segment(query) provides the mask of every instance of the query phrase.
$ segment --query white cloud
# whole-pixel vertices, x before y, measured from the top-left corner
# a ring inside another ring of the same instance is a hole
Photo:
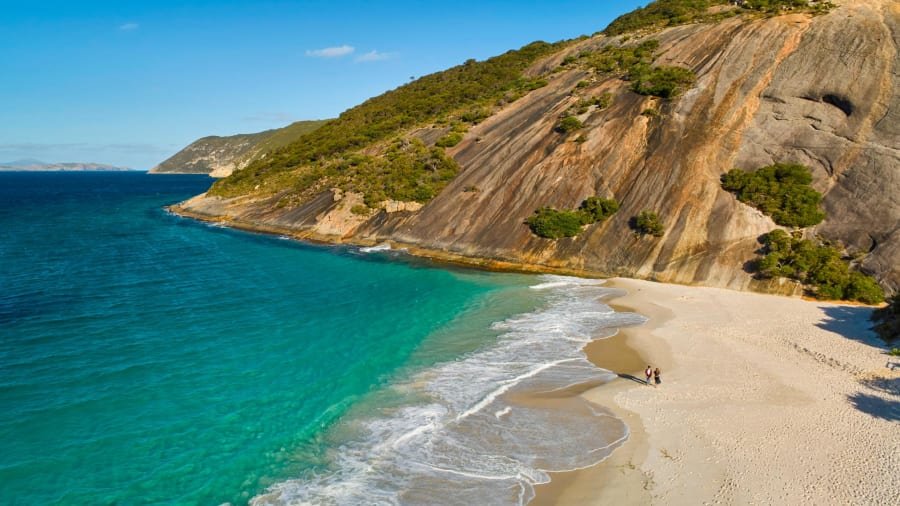
[[[356,50],[353,46],[345,45],[330,47],[320,49],[306,50],[305,54],[310,57],[325,58],[333,58],[345,56],[352,53]]]
[[[133,31],[138,29],[140,25],[138,23],[132,22],[128,22],[119,26],[118,29],[120,31]]]
[[[376,50],[372,50],[358,56],[354,61],[361,62],[368,62],[381,61],[391,59],[395,57],[398,53],[386,52],[380,52]]]

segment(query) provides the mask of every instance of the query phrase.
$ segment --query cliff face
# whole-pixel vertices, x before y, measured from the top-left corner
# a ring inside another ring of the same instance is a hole
[[[236,170],[242,169],[253,160],[264,155],[268,151],[278,148],[292,142],[304,134],[318,128],[325,121],[299,121],[285,127],[252,134],[241,134],[223,137],[217,136],[204,137],[192,143],[174,155],[148,171],[154,173],[206,174],[214,177],[226,177]]]
[[[719,177],[733,167],[751,169],[777,162],[800,162],[812,168],[815,188],[823,193],[827,219],[813,231],[865,255],[861,264],[892,292],[900,286],[900,3],[884,0],[847,1],[826,15],[793,14],[761,19],[733,18],[718,23],[678,26],[643,37],[660,40],[658,64],[691,68],[699,78],[693,88],[672,102],[634,94],[621,79],[590,77],[585,70],[572,69],[550,74],[548,85],[511,104],[470,130],[451,153],[463,170],[435,199],[418,210],[394,209],[336,222],[334,216],[346,216],[352,198],[325,193],[296,209],[277,208],[277,197],[224,199],[199,195],[179,208],[194,215],[329,240],[361,242],[389,240],[454,254],[594,272],[745,289],[780,290],[777,286],[758,284],[744,268],[759,247],[757,237],[777,227],[770,219],[721,189]],[[587,227],[579,237],[554,241],[534,236],[523,222],[540,206],[572,208],[591,195],[614,196],[622,207],[610,220]],[[610,107],[578,116],[586,127],[567,136],[553,131],[559,117],[580,98],[607,92],[614,96]],[[613,39],[595,35],[535,64],[527,73],[538,76],[558,67],[566,56],[610,44]],[[667,229],[663,238],[642,238],[629,231],[628,220],[646,208],[658,211]],[[436,138],[427,128],[415,133],[423,139]],[[583,79],[591,83],[576,90],[576,84]]]

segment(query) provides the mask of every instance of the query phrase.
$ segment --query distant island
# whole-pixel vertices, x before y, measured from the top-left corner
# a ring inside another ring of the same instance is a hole
[[[73,162],[59,163],[48,163],[33,159],[23,159],[10,162],[0,162],[0,171],[130,171],[135,169],[110,165],[106,164]]]

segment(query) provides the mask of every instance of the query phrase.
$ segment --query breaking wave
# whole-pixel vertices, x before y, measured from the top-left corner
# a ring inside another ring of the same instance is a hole
[[[340,443],[330,450],[327,469],[310,476],[278,483],[250,502],[254,505],[330,504],[339,505],[364,504],[526,504],[534,497],[534,486],[549,481],[548,473],[583,468],[600,462],[628,438],[627,426],[605,409],[583,400],[571,386],[608,382],[616,376],[589,363],[582,350],[590,340],[612,336],[619,327],[644,323],[645,317],[631,313],[617,313],[599,300],[615,291],[602,286],[602,281],[547,275],[531,288],[540,290],[544,301],[539,309],[492,324],[499,337],[489,345],[455,360],[424,369],[388,387],[407,402],[392,404],[366,416],[342,421]]]

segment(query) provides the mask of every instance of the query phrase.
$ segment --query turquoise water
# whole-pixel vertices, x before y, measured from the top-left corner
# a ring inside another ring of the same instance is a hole
[[[621,422],[580,405],[564,418],[550,410],[518,405],[506,398],[519,389],[550,389],[581,381],[603,381],[609,374],[587,365],[578,349],[605,329],[635,322],[635,315],[616,314],[598,301],[604,289],[592,282],[447,269],[405,259],[396,252],[365,253],[351,248],[326,248],[208,226],[167,214],[162,207],[203,191],[212,180],[201,176],[151,176],[139,173],[0,173],[0,504],[244,504],[260,494],[255,503],[448,503],[468,501],[465,490],[481,504],[527,503],[534,485],[547,480],[545,472],[589,465],[606,455],[628,432]],[[503,438],[483,438],[502,429]],[[572,442],[546,446],[546,440]]]

